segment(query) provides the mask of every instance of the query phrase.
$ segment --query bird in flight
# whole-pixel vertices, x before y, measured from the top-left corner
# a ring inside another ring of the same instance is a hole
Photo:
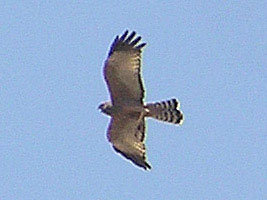
[[[126,158],[132,161],[136,165],[146,170],[151,168],[150,164],[147,162],[146,155],[145,139],[146,133],[146,126],[145,121],[148,116],[158,120],[180,125],[183,123],[184,116],[181,110],[179,110],[180,105],[178,100],[174,99],[153,103],[144,103],[144,96],[145,90],[141,73],[141,56],[142,50],[146,43],[139,43],[141,39],[141,36],[136,37],[136,32],[132,31],[129,35],[127,29],[121,36],[117,36],[113,42],[104,65],[104,76],[110,95],[111,101],[103,103],[99,106],[100,110],[111,117],[110,123],[107,132],[107,136],[108,140],[112,145],[116,152],[120,153]]]

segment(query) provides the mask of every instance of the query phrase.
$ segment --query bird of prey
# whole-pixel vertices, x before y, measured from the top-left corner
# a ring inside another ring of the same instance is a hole
[[[163,121],[179,125],[183,124],[183,114],[181,110],[179,110],[179,102],[174,98],[169,100],[153,103],[144,103],[144,95],[145,91],[142,79],[141,70],[141,56],[142,50],[146,43],[139,43],[141,39],[141,36],[136,37],[136,32],[132,31],[129,35],[127,29],[121,36],[117,36],[113,42],[104,65],[104,76],[110,95],[111,101],[103,103],[99,107],[100,110],[111,117],[110,123],[107,132],[107,138],[112,145],[116,152],[121,154],[126,158],[132,161],[136,165],[145,169],[146,170],[152,168],[146,159],[145,136],[146,129],[145,118],[150,117]]]

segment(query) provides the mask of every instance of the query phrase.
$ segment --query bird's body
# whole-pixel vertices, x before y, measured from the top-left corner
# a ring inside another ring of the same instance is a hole
[[[99,107],[103,112],[111,117],[111,121],[109,126],[107,135],[108,139],[112,144],[114,149],[138,166],[148,170],[152,167],[146,162],[146,153],[144,141],[145,137],[145,117],[151,117],[159,120],[181,125],[183,121],[183,115],[179,108],[179,102],[175,99],[154,103],[144,104],[144,88],[141,73],[141,50],[147,44],[143,43],[137,45],[141,38],[140,36],[134,39],[136,32],[132,32],[127,38],[128,30],[120,37],[117,36],[113,43],[109,52],[108,58],[105,63],[104,70],[104,75],[111,97],[111,102],[106,102],[100,105]]]

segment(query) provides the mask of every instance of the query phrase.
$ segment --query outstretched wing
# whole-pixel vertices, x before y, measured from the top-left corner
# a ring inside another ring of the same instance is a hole
[[[146,170],[152,168],[146,161],[146,151],[144,142],[145,136],[145,122],[144,118],[138,121],[139,115],[137,114],[132,114],[130,115],[123,116],[116,115],[112,118],[109,126],[107,135],[108,139],[112,144],[114,149],[128,159],[138,166],[143,168]]]
[[[141,68],[141,49],[147,44],[143,43],[136,45],[141,40],[140,36],[133,39],[136,34],[134,31],[127,37],[129,31],[125,31],[125,33],[121,37],[117,36],[114,41],[109,52],[108,58],[105,63],[104,72],[105,80],[106,80],[111,97],[112,104],[116,105],[120,104],[143,105],[144,93],[144,88],[140,72]]]

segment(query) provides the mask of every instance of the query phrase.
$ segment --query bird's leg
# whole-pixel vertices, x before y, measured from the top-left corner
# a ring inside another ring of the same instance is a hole
[[[145,107],[135,106],[131,106],[123,109],[127,110],[127,112],[132,113],[140,113],[140,115],[138,119],[138,123],[142,123],[141,122],[146,115],[147,117],[147,115],[149,111],[149,109]]]
[[[141,113],[138,119],[138,124],[141,123],[141,122],[145,116],[146,116],[149,111],[147,108],[144,108],[141,112]]]
[[[124,107],[123,110],[130,113],[134,113],[138,112],[141,113],[145,113],[145,114],[149,112],[148,108],[144,107],[136,106],[127,106],[129,107]]]

